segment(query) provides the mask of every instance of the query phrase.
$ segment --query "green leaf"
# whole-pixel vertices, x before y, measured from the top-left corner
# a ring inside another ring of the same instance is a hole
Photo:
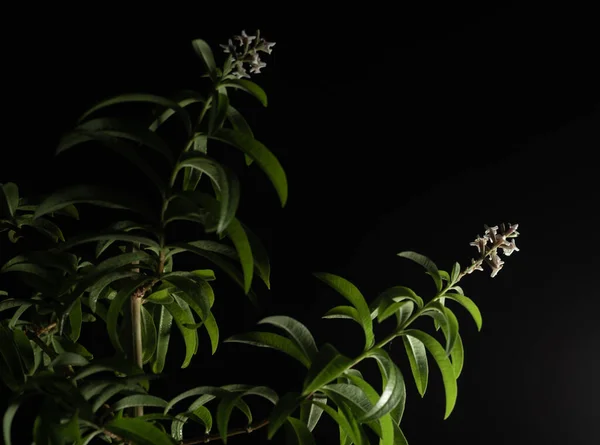
[[[195,91],[191,90],[184,90],[179,93],[172,103],[176,103],[179,108],[183,109],[188,106],[193,104],[200,103],[204,104],[207,100],[201,94]],[[175,109],[167,108],[155,119],[149,127],[150,131],[156,131],[158,127],[165,123],[168,119],[176,113]],[[188,116],[189,119],[189,113]]]
[[[442,286],[442,279],[440,275],[439,271],[435,263],[425,256],[411,251],[398,252],[398,256],[406,258],[411,260],[415,262],[425,268],[427,272],[431,275],[435,283],[437,290],[441,292]]]
[[[193,315],[187,304],[178,298],[175,298],[175,302],[164,306],[168,310],[182,335],[185,345],[186,353],[183,364],[181,366],[182,369],[188,367],[198,346],[198,335],[196,330],[186,329],[185,324],[194,324],[195,322]]]
[[[111,407],[111,411],[117,411],[128,408],[133,407],[141,406],[146,407],[157,407],[164,408],[167,406],[167,402],[161,398],[154,396],[146,394],[136,394],[134,395],[127,396],[114,403]]]
[[[481,331],[482,325],[482,316],[478,307],[471,299],[463,295],[459,294],[450,293],[446,293],[444,296],[459,303],[468,311],[475,322],[477,327],[478,331]]]
[[[201,281],[197,280],[195,274],[187,272],[172,272],[162,276],[161,279],[172,284],[182,292],[182,294],[176,294],[181,298],[199,315],[202,321],[203,321],[207,318],[210,311],[211,302],[209,298],[209,294],[204,289]]]
[[[151,363],[152,373],[159,374],[163,371],[165,363],[169,345],[173,317],[166,307],[161,306],[154,311],[157,330],[157,344],[156,351]]]
[[[429,369],[425,346],[421,341],[414,337],[408,336],[402,336],[403,341],[417,389],[422,398],[427,390]]]
[[[172,287],[166,287],[168,288],[158,290],[150,294],[144,298],[145,301],[161,305],[173,303],[174,299],[172,295],[174,290],[174,286]]]
[[[26,382],[26,377],[22,367],[22,365],[19,353],[13,339],[13,332],[9,329],[3,326],[0,326],[0,375],[7,386],[14,392],[18,391],[21,385]]]
[[[140,277],[122,288],[111,302],[107,315],[106,325],[109,338],[113,346],[117,351],[124,352],[118,337],[118,329],[117,324],[119,315],[124,304],[139,287],[144,285],[152,280],[152,278],[146,277]]]
[[[308,429],[307,424],[300,420],[293,417],[288,417],[287,421],[289,425],[290,425],[295,437],[297,445],[315,445],[315,441],[312,435],[310,430]]]
[[[313,360],[318,353],[317,347],[311,332],[303,324],[292,318],[287,316],[270,316],[259,321],[258,324],[270,324],[276,326],[285,331],[298,348],[303,352],[309,363]]]
[[[115,232],[111,233],[105,233],[94,235],[85,235],[73,237],[59,247],[62,250],[67,250],[77,245],[98,241],[102,241],[106,240],[114,242],[117,241],[126,241],[132,243],[138,243],[144,246],[148,246],[158,248],[159,244],[155,241],[149,238],[122,232]]]
[[[408,300],[412,301],[420,308],[422,308],[424,304],[423,300],[414,291],[407,287],[401,286],[394,286],[381,293],[371,304],[371,317],[374,318],[378,316],[379,312],[379,307],[382,301],[386,300],[390,300],[394,302],[400,302]]]
[[[457,396],[457,387],[456,378],[452,364],[448,358],[445,350],[437,341],[437,340],[424,332],[412,329],[402,333],[402,335],[407,335],[416,338],[422,342],[433,357],[441,372],[445,391],[446,403],[445,414],[444,419],[447,419],[451,413],[455,405]]]
[[[190,152],[182,153],[177,165],[174,170],[174,175],[180,170],[184,168],[191,168],[200,171],[208,176],[220,194],[220,210],[219,217],[216,229],[218,234],[223,233],[235,215],[239,202],[239,182],[236,176],[232,170],[200,152]]]
[[[239,89],[253,96],[266,108],[268,103],[266,93],[260,86],[253,82],[248,80],[242,79],[229,79],[221,84],[222,86],[232,88]]]
[[[20,356],[25,373],[30,376],[33,374],[36,368],[34,352],[32,345],[32,343],[27,336],[22,330],[18,329],[13,329],[13,339],[19,356]]]
[[[81,299],[76,299],[69,313],[69,321],[71,330],[70,335],[71,339],[75,342],[77,342],[79,338],[81,333],[82,319],[83,316],[81,304]]]
[[[451,282],[453,283],[457,282],[461,271],[461,267],[459,263],[457,262],[455,262],[451,273]]]
[[[254,265],[254,258],[252,249],[245,229],[235,216],[231,216],[224,233],[230,238],[237,252],[239,260],[241,265],[244,278],[244,290],[246,294],[249,292],[253,277]],[[202,205],[212,213],[216,213],[219,208],[219,203],[210,196],[203,193],[196,193],[195,196]]]
[[[309,431],[313,431],[320,419],[323,413],[323,409],[317,405],[312,403],[309,401],[305,401],[301,406],[301,418],[307,425]],[[312,400],[325,404],[327,403],[327,399],[325,396],[313,395]]]
[[[150,361],[155,353],[157,346],[157,332],[152,315],[144,306],[141,306],[142,336],[142,359],[144,364]]]
[[[234,130],[243,134],[250,138],[254,139],[254,135],[251,128],[246,120],[239,111],[230,105],[227,110],[227,119],[231,124]]]
[[[90,363],[86,358],[79,354],[71,352],[61,352],[52,362],[52,367],[69,366],[86,366],[90,364]]]
[[[24,396],[22,395],[11,402],[6,410],[5,410],[3,418],[3,427],[2,429],[3,433],[3,437],[5,445],[12,445],[11,436],[12,423],[17,411],[24,400],[25,400],[29,397],[28,395]]]
[[[185,127],[188,136],[191,136],[192,132],[192,121],[187,111],[175,102],[169,99],[159,96],[148,94],[133,93],[121,95],[105,100],[96,105],[90,109],[80,117],[79,122],[83,121],[89,116],[99,110],[110,106],[127,103],[148,103],[156,105],[172,110],[181,120]]]
[[[350,306],[342,305],[343,306],[338,306],[331,309],[321,318],[331,319],[338,318],[346,319],[350,319],[356,321],[361,326],[361,321],[359,317],[358,312],[354,307]]]
[[[306,396],[337,378],[347,369],[352,365],[352,360],[342,355],[331,345],[326,343],[321,349],[310,367],[303,384],[303,390],[302,395]]]
[[[358,289],[353,284],[341,277],[327,273],[316,273],[313,275],[328,285],[349,301],[356,309],[359,317],[360,323],[363,329],[365,336],[365,350],[373,346],[374,342],[373,326],[369,308],[363,296]]]
[[[399,369],[383,349],[377,348],[369,351],[368,357],[373,358],[379,362],[382,373],[382,378],[384,382],[384,387],[381,396],[375,405],[358,420],[361,422],[367,422],[378,419],[392,411],[405,397],[405,386],[403,377]]]
[[[138,213],[151,219],[155,219],[152,211],[142,204],[147,200],[132,197],[121,191],[120,192],[96,185],[79,185],[65,188],[64,188],[52,194],[42,201],[34,213],[34,217],[38,218],[49,213],[52,213],[74,204],[85,203],[108,208],[123,209]]]
[[[372,409],[373,405],[365,393],[360,387],[346,383],[336,383],[332,384],[326,385],[320,390],[338,405],[337,400],[343,399],[344,403],[346,403],[357,417],[363,416],[368,411]]]
[[[263,144],[243,133],[224,128],[209,137],[234,146],[252,158],[259,166],[271,181],[279,197],[282,207],[285,206],[288,195],[288,187],[286,175],[281,165],[278,160]]]
[[[310,362],[308,358],[298,346],[292,340],[277,334],[266,332],[251,332],[247,333],[234,335],[223,341],[226,343],[230,342],[245,343],[260,347],[272,348],[285,353],[294,358],[308,368],[310,366]]]
[[[297,392],[288,392],[279,398],[278,404],[274,407],[269,417],[268,432],[268,439],[270,440],[288,418],[297,408],[303,398]]]
[[[255,269],[258,275],[265,284],[268,289],[270,289],[270,261],[266,249],[259,238],[253,232],[249,227],[242,223],[241,224],[248,238],[253,256]]]
[[[359,431],[356,430],[358,425],[355,418],[350,415],[348,416],[343,413],[339,413],[329,406],[314,400],[312,402],[321,408],[339,425],[341,429],[351,440],[354,444],[359,445],[363,443],[363,441]]]
[[[208,43],[201,39],[196,39],[192,41],[192,45],[196,53],[202,60],[209,76],[214,83],[217,79],[217,70],[216,65],[212,51]]]
[[[18,186],[14,183],[10,182],[5,184],[0,184],[0,219],[10,219],[14,217],[17,208],[19,203],[19,195]]]
[[[462,341],[460,334],[457,334],[456,340],[453,348],[451,354],[451,359],[456,379],[458,379],[461,374],[464,363],[464,349]]]
[[[211,107],[211,114],[209,122],[209,133],[213,134],[212,133],[222,127],[227,114],[227,110],[229,106],[229,100],[227,94],[220,91],[223,91],[223,89],[219,87],[219,91],[212,97],[216,99],[216,106]]]
[[[447,341],[446,351],[449,355],[454,348],[455,343],[459,333],[459,324],[457,318],[451,310],[444,306],[443,309],[445,315],[448,322],[447,327],[447,331],[444,331]],[[444,326],[441,327],[444,328]]]
[[[99,298],[101,297],[106,298],[107,292],[110,292],[110,285],[115,282],[125,279],[130,279],[139,276],[137,272],[117,270],[118,271],[110,272],[101,276],[101,278],[88,288],[89,294],[88,304],[92,312],[96,313]]]
[[[164,140],[154,132],[150,130],[146,127],[133,122],[112,118],[94,118],[76,127],[73,131],[62,138],[56,153],[56,155],[76,145],[77,138],[70,138],[69,134],[81,132],[87,133],[94,137],[94,135],[127,140],[147,147],[162,155],[167,160],[169,164],[173,164],[174,160],[171,150]]]
[[[137,445],[174,445],[175,443],[172,438],[153,425],[140,419],[123,417],[121,418],[115,418],[104,426],[107,430],[123,439],[131,441]]]

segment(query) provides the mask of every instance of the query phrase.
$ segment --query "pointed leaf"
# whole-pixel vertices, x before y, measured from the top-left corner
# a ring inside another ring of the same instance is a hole
[[[402,336],[403,341],[417,389],[421,397],[423,397],[426,391],[428,383],[428,376],[429,370],[425,347],[423,343],[415,337],[407,336]]]
[[[172,438],[155,426],[140,419],[123,417],[121,418],[115,418],[105,425],[105,428],[112,433],[123,439],[128,440],[137,445],[176,445]]]
[[[103,101],[93,107],[81,116],[79,120],[80,122],[84,120],[89,116],[97,111],[106,107],[126,103],[150,103],[155,105],[159,105],[165,108],[173,110],[175,113],[181,120],[189,137],[192,133],[192,123],[189,114],[177,103],[169,99],[159,96],[148,94],[142,94],[134,93],[132,94],[126,94],[114,97]]]
[[[86,366],[90,364],[90,363],[86,358],[81,355],[71,352],[61,352],[52,362],[52,367],[69,366]]]
[[[283,316],[273,316],[262,319],[257,324],[270,324],[278,327],[286,331],[295,344],[299,347],[310,362],[314,359],[318,352],[317,346],[311,333],[304,325],[291,317]]]
[[[173,318],[170,312],[165,307],[161,306],[155,312],[157,331],[157,345],[155,354],[152,360],[152,373],[159,374],[163,371],[167,355],[171,331],[172,322]]]
[[[245,134],[229,129],[224,128],[209,137],[211,138],[232,145],[248,155],[254,160],[268,177],[273,185],[279,197],[282,207],[285,206],[288,195],[288,188],[286,175],[281,165],[275,156],[261,143]]]
[[[234,335],[225,340],[225,343],[232,342],[245,343],[261,347],[273,348],[285,353],[294,358],[308,368],[310,366],[310,362],[303,352],[292,340],[277,334],[266,332],[250,332],[248,333]]]
[[[20,356],[23,366],[24,371],[28,375],[32,375],[36,368],[34,352],[33,348],[32,343],[27,336],[22,330],[18,329],[13,329],[13,339],[19,356]]]
[[[142,336],[142,359],[144,364],[149,362],[152,358],[156,350],[157,344],[157,333],[153,318],[150,312],[143,306],[141,306]]]
[[[302,395],[306,396],[335,379],[351,366],[352,360],[342,355],[330,344],[324,344],[312,364],[304,381]]]
[[[469,312],[476,324],[478,331],[480,331],[482,327],[482,317],[479,309],[477,305],[469,298],[463,295],[459,294],[450,293],[446,293],[444,296],[459,303]]]
[[[233,88],[242,90],[253,96],[260,101],[260,102],[265,108],[267,105],[267,97],[265,92],[260,86],[253,82],[245,79],[229,79],[220,84],[225,87]]]
[[[164,306],[172,316],[184,340],[186,352],[183,364],[181,366],[182,369],[188,367],[198,346],[198,336],[196,330],[186,329],[185,324],[194,324],[195,322],[193,315],[186,303],[183,308],[179,303],[180,299],[176,298],[176,301],[170,304]]]
[[[217,80],[217,70],[216,65],[212,51],[209,45],[204,40],[200,39],[196,39],[192,41],[192,45],[196,53],[202,60],[209,76],[213,82]]]
[[[434,280],[437,289],[439,292],[442,288],[442,279],[440,275],[439,271],[436,265],[430,259],[423,255],[410,251],[398,252],[398,256],[404,257],[413,261],[425,268],[427,272],[431,275]]]
[[[306,424],[302,421],[293,417],[288,417],[287,421],[291,427],[293,431],[297,441],[297,445],[316,445],[315,441],[311,433]]]
[[[460,334],[457,334],[456,340],[453,348],[451,354],[451,361],[453,366],[454,372],[456,379],[458,379],[462,371],[464,363],[464,348]]]
[[[321,318],[331,319],[338,318],[346,319],[350,319],[356,321],[360,326],[361,322],[359,317],[358,312],[354,307],[350,306],[342,305],[344,306],[338,306],[331,309]]]
[[[271,439],[288,418],[298,407],[302,399],[299,393],[292,392],[288,392],[281,397],[271,413],[269,417],[268,432],[268,439]]]
[[[317,405],[310,402],[304,402],[301,407],[301,417],[303,421],[307,424],[309,431],[313,431],[320,419],[323,413],[323,409]],[[315,395],[310,399],[319,402],[323,404],[327,404],[327,398],[323,396]]]
[[[114,403],[111,407],[111,411],[119,411],[127,408],[139,406],[150,407],[157,407],[164,408],[167,406],[167,402],[161,398],[154,396],[146,394],[137,394],[133,395],[127,396]]]
[[[19,195],[18,186],[11,182],[4,184],[0,184],[0,219],[6,218],[10,218],[14,217],[17,208],[19,203]]]
[[[454,371],[452,364],[448,358],[444,349],[434,338],[422,331],[413,329],[402,332],[402,335],[407,335],[416,338],[422,342],[433,357],[441,372],[445,391],[446,401],[446,406],[444,419],[448,418],[452,411],[455,405],[457,396],[457,386]]]
[[[369,308],[363,296],[360,292],[357,287],[350,282],[341,277],[327,273],[314,273],[315,276],[322,281],[327,284],[350,302],[356,308],[365,336],[365,349],[370,348],[374,343],[373,325]]]

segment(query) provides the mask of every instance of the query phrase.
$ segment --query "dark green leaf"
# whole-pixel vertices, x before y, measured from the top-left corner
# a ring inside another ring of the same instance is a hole
[[[63,352],[56,357],[52,362],[52,367],[69,366],[85,366],[89,365],[89,361],[84,357],[78,354],[71,352]]]
[[[219,91],[212,97],[216,98],[216,104],[211,109],[211,117],[209,123],[209,133],[212,133],[222,127],[227,114],[227,112],[229,105],[229,100],[227,94],[222,92],[224,89],[219,87]]]
[[[243,134],[250,138],[255,139],[251,128],[244,117],[237,110],[230,105],[227,110],[227,118],[231,124],[234,130]]]
[[[246,225],[242,223],[242,226],[248,238],[254,259],[254,264],[257,274],[270,290],[270,262],[267,251],[259,238]]]
[[[302,421],[293,417],[288,417],[287,422],[291,427],[295,437],[297,445],[315,445],[314,439],[311,433],[306,424]]]
[[[475,322],[479,332],[482,327],[482,317],[479,309],[475,303],[469,298],[463,295],[459,294],[450,293],[446,293],[445,296],[446,297],[457,302],[463,306],[470,314]]]
[[[217,70],[214,58],[212,51],[210,47],[204,40],[200,39],[196,39],[191,42],[196,53],[202,60],[209,76],[213,82],[217,80]]]
[[[182,335],[185,344],[186,354],[181,368],[185,368],[189,365],[194,354],[198,346],[198,336],[197,332],[186,328],[184,324],[194,324],[195,322],[193,315],[187,304],[178,298],[175,298],[174,303],[163,306],[168,310]]]
[[[194,151],[192,152],[182,153],[175,169],[174,174],[183,168],[191,168],[200,171],[209,177],[220,194],[220,209],[218,222],[216,228],[217,233],[223,233],[235,215],[239,202],[239,182],[234,172],[206,155]]]
[[[242,79],[230,79],[220,84],[223,86],[231,88],[239,89],[244,91],[258,99],[263,106],[266,107],[268,103],[266,94],[260,86],[253,82],[248,80]]]
[[[366,422],[378,419],[386,414],[390,413],[405,397],[405,386],[403,377],[399,369],[383,349],[378,348],[369,351],[368,357],[376,359],[379,363],[382,371],[382,378],[384,382],[384,387],[381,396],[375,405],[358,420],[361,422]]]
[[[464,349],[462,341],[460,334],[457,334],[456,340],[453,348],[451,354],[451,359],[456,379],[458,379],[461,374],[464,363]]]
[[[28,375],[32,375],[36,368],[34,352],[32,345],[32,343],[27,336],[22,330],[18,329],[13,329],[13,339],[19,356],[20,356],[23,366],[24,371]]]
[[[286,175],[281,165],[277,159],[263,144],[243,133],[224,128],[209,137],[233,146],[239,149],[253,159],[265,173],[268,177],[273,185],[279,197],[282,206],[285,206],[288,195],[288,188]]]
[[[94,235],[85,235],[73,237],[59,247],[62,250],[66,250],[78,245],[98,241],[108,240],[109,241],[126,241],[132,243],[138,243],[144,246],[149,246],[158,248],[159,244],[155,241],[149,238],[130,234],[122,232],[114,232],[112,233],[105,233]]]
[[[293,341],[302,351],[308,360],[309,364],[314,359],[318,352],[316,344],[312,335],[306,326],[291,317],[285,316],[270,316],[259,321],[258,324],[270,324],[278,327],[286,331],[289,336]]]
[[[13,332],[9,329],[3,326],[0,326],[0,375],[4,381],[4,382],[12,391],[16,392],[22,384],[26,381],[26,377],[22,365],[19,353],[13,339]]]
[[[314,275],[323,282],[327,284],[345,298],[356,308],[365,336],[365,349],[370,348],[374,343],[374,339],[372,321],[370,311],[365,299],[356,286],[343,278],[329,273],[315,273]]]
[[[111,407],[111,411],[117,411],[128,408],[133,407],[139,406],[150,407],[157,407],[164,408],[167,406],[167,402],[161,398],[154,396],[146,394],[136,394],[134,395],[127,396],[114,403]]]
[[[131,441],[137,445],[174,445],[175,443],[172,438],[153,425],[140,419],[123,417],[111,420],[104,428],[123,439]]]
[[[402,335],[407,335],[416,338],[422,342],[430,353],[434,358],[441,372],[445,390],[446,402],[446,406],[444,419],[448,418],[452,411],[455,405],[457,396],[457,389],[456,378],[452,364],[448,358],[445,350],[434,338],[422,331],[413,329],[403,332]]]
[[[196,276],[192,273],[172,272],[173,273],[166,274],[161,278],[163,281],[167,281],[184,293],[177,295],[193,308],[203,321],[207,318],[210,311],[211,302],[207,293],[203,291],[203,288],[199,282],[193,278]]]
[[[394,302],[400,302],[408,300],[412,301],[420,308],[422,308],[424,304],[422,298],[417,295],[414,291],[409,288],[402,286],[394,286],[381,293],[371,304],[371,311],[372,309],[371,317],[374,318],[378,315],[381,301],[386,300],[390,300]]]
[[[89,116],[97,111],[106,107],[126,103],[148,103],[158,105],[165,108],[173,110],[181,120],[185,127],[188,136],[191,136],[192,132],[192,123],[189,114],[177,103],[169,99],[159,96],[147,94],[132,93],[134,94],[126,94],[114,97],[103,101],[93,107],[81,116],[79,120],[80,122],[84,120]]]
[[[71,339],[75,342],[77,342],[81,334],[82,318],[83,317],[81,303],[81,299],[76,299],[73,303],[70,312],[69,310],[70,335]]]
[[[81,203],[85,203],[108,208],[123,209],[135,212],[152,219],[154,215],[150,209],[143,205],[146,200],[132,197],[121,191],[119,192],[104,187],[93,185],[78,185],[62,189],[52,194],[42,201],[36,210],[34,217],[37,218],[46,214],[55,212],[73,204]]]
[[[322,416],[323,410],[321,407],[308,401],[307,401],[302,404],[301,409],[301,418],[307,425],[309,431],[313,431]],[[315,395],[312,398],[312,400],[325,404],[327,403],[327,398],[323,396]]]
[[[279,398],[278,404],[274,407],[269,417],[268,434],[268,438],[271,439],[288,418],[298,407],[302,399],[299,393],[289,392]]]
[[[423,397],[426,391],[428,383],[428,374],[429,372],[428,363],[425,346],[421,341],[414,337],[408,336],[402,336],[403,341],[409,361],[412,372],[418,392]]]
[[[0,219],[6,218],[7,219],[14,217],[17,208],[19,203],[19,195],[18,186],[11,182],[4,184],[0,184]]]
[[[144,364],[150,361],[155,353],[157,346],[157,330],[152,316],[148,310],[143,306],[141,306],[142,324],[142,359]]]
[[[338,352],[332,345],[326,343],[321,349],[314,360],[303,383],[303,391],[302,395],[306,396],[337,378],[352,365],[352,361]]]
[[[266,332],[251,332],[247,333],[234,335],[225,340],[225,343],[230,342],[247,343],[255,346],[273,348],[285,353],[299,361],[308,368],[310,365],[310,361],[299,347],[294,342],[287,338],[277,334]]]
[[[442,280],[439,272],[437,267],[430,259],[423,255],[410,251],[398,252],[398,256],[404,257],[413,261],[425,268],[427,272],[431,275],[434,280],[437,289],[439,292],[442,288]]]
[[[333,319],[335,318],[350,319],[356,321],[360,326],[361,322],[359,317],[358,312],[354,307],[350,306],[342,305],[343,306],[338,306],[331,309],[321,318]]]
[[[156,351],[151,364],[152,370],[155,374],[159,374],[163,371],[168,350],[170,338],[172,322],[173,318],[170,312],[165,307],[161,306],[155,310],[155,318],[157,330],[157,344]]]

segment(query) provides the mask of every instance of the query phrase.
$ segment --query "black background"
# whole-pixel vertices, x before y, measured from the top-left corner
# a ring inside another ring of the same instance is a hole
[[[52,153],[60,135],[72,127],[80,113],[103,98],[125,92],[168,92],[197,86],[202,67],[189,45],[193,38],[205,38],[215,49],[231,35],[260,28],[266,39],[278,42],[263,75],[254,78],[269,94],[268,109],[239,97],[257,136],[277,155],[287,172],[290,186],[289,204],[282,210],[266,178],[253,168],[243,173],[241,217],[266,243],[272,258],[272,290],[258,289],[265,312],[258,314],[237,289],[219,283],[216,315],[224,337],[251,329],[261,315],[290,314],[313,329],[318,343],[331,342],[350,356],[360,349],[361,335],[343,320],[319,320],[324,311],[344,301],[309,275],[315,270],[339,274],[354,282],[369,300],[391,285],[409,285],[426,298],[434,288],[419,268],[394,255],[404,249],[424,253],[446,270],[457,260],[466,265],[475,250],[467,244],[488,225],[509,221],[520,224],[519,252],[507,259],[504,270],[492,280],[487,272],[470,275],[462,287],[482,308],[485,328],[478,334],[467,314],[459,310],[467,361],[459,382],[459,400],[452,416],[443,422],[443,391],[438,371],[433,367],[427,396],[420,400],[398,344],[390,348],[407,378],[408,398],[403,428],[411,445],[435,443],[441,439],[469,444],[598,444],[600,386],[598,256],[598,149],[600,142],[598,35],[591,10],[532,4],[504,5],[369,4],[283,3],[211,6],[174,3],[136,10],[91,4],[65,10],[36,8],[8,11],[3,32],[4,121],[0,164],[2,182],[17,181],[23,194],[48,192],[61,185],[93,179],[131,182],[122,169],[87,152],[55,158]],[[178,337],[173,336],[168,377],[157,389],[169,397],[193,385],[244,382],[270,385],[280,391],[297,389],[305,372],[285,357],[244,345],[224,344],[213,358],[205,349],[187,370],[177,370],[183,356]],[[331,443],[337,432],[325,423],[317,436],[319,443]],[[231,443],[263,443],[263,431],[252,437],[232,437]],[[83,220],[101,220],[104,213],[82,207]]]

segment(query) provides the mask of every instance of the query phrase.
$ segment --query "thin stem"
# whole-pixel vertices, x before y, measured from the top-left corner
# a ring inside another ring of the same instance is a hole
[[[235,428],[227,432],[226,437],[230,437],[243,434],[248,434],[254,431],[262,428],[268,425],[269,422],[267,418],[261,421],[248,426],[244,428]],[[212,434],[210,435],[206,435],[202,437],[188,439],[181,442],[180,441],[180,445],[195,445],[199,444],[206,443],[217,440],[222,440],[221,434]]]
[[[132,357],[136,365],[143,370],[142,332],[142,324],[141,315],[143,290],[142,292],[136,291],[130,296],[131,306],[132,345]],[[142,406],[137,406],[132,409],[132,416],[134,417],[143,415],[144,411]],[[138,250],[140,246],[139,243],[135,243],[132,251]],[[136,268],[132,270],[139,273],[140,269]],[[139,264],[139,261],[135,261],[134,264]]]

